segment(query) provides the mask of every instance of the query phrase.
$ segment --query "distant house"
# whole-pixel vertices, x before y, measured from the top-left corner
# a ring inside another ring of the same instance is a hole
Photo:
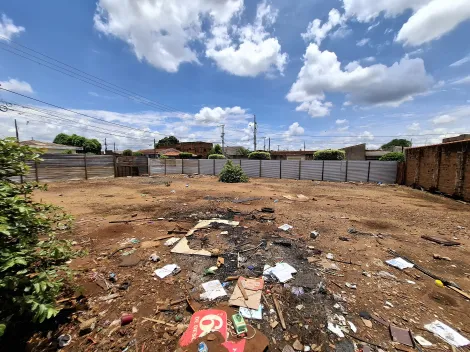
[[[182,152],[187,152],[192,153],[192,154],[202,158],[207,158],[211,149],[213,145],[212,143],[197,141],[193,142],[183,142],[173,145],[163,146],[160,148],[173,148],[178,150]]]
[[[163,156],[174,159],[179,158],[181,151],[174,148],[159,148],[155,149],[150,149],[140,150],[138,151],[149,158],[159,158]],[[193,154],[193,157],[197,157],[197,155]]]
[[[63,154],[68,152],[74,154],[78,151],[82,151],[83,149],[82,147],[78,147],[59,144],[47,142],[43,142],[34,140],[29,140],[25,141],[21,141],[19,145],[29,146],[33,148],[42,149],[44,153],[51,154]]]
[[[224,148],[225,156],[230,159],[240,159],[247,158],[247,156],[243,156],[239,151],[241,147],[242,148],[244,147],[236,146],[228,146]]]
[[[361,144],[342,148],[346,154],[346,160],[378,160],[384,155],[391,152],[403,152],[405,148],[396,146],[391,150],[367,150],[365,143]]]
[[[313,154],[314,156],[315,151],[271,151],[271,160],[312,160],[314,159]]]

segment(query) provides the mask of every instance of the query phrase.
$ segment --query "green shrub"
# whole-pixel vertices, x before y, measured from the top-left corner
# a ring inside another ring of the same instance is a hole
[[[405,161],[405,157],[404,153],[398,152],[392,152],[388,153],[379,158],[379,161],[394,161],[403,162]]]
[[[234,165],[231,160],[228,160],[222,169],[219,175],[219,182],[230,183],[235,183],[248,182],[248,177],[244,172],[240,165]]]
[[[314,159],[317,160],[344,160],[345,158],[345,151],[341,150],[327,149],[325,150],[320,150],[314,153]]]
[[[71,150],[68,150],[64,151],[64,154],[73,154],[73,151]]]
[[[63,213],[56,207],[35,202],[32,197],[33,190],[46,188],[35,183],[18,184],[11,181],[12,177],[28,174],[27,162],[40,161],[38,151],[26,146],[21,146],[12,138],[0,139],[0,301],[0,336],[4,333],[5,327],[14,328],[15,322],[26,319],[31,319],[35,322],[42,322],[57,315],[59,310],[56,300],[64,286],[67,269],[66,262],[77,254],[72,251],[70,242],[56,239],[56,233],[70,227],[69,223],[71,218]]]
[[[270,160],[271,158],[270,153],[266,152],[260,152],[254,151],[256,152],[252,152],[248,155],[248,159],[261,160]]]
[[[143,156],[143,153],[142,153],[138,151],[136,152],[132,152],[132,156]]]
[[[213,146],[209,152],[209,155],[218,154],[223,155],[222,147],[218,144],[217,144]]]
[[[191,159],[192,157],[192,153],[186,152],[181,152],[179,155],[180,158],[183,159]]]
[[[226,157],[224,155],[220,154],[212,154],[208,156],[208,159],[226,159]]]
[[[133,150],[127,149],[123,151],[122,155],[125,156],[132,156],[132,151]]]
[[[160,159],[168,159],[170,158],[166,155],[162,155],[161,154]]]

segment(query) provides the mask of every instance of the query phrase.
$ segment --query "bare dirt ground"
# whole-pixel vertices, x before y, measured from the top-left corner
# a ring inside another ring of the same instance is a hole
[[[352,350],[325,327],[334,314],[343,315],[357,327],[357,332],[350,334],[389,350],[394,349],[388,328],[372,320],[372,327],[367,327],[359,316],[360,312],[374,313],[394,325],[408,329],[434,343],[432,349],[450,350],[450,346],[424,329],[425,324],[438,319],[470,338],[470,301],[448,288],[439,288],[432,279],[414,268],[401,271],[383,262],[394,257],[387,250],[394,250],[437,275],[457,283],[463,291],[470,292],[470,206],[442,197],[400,186],[265,179],[251,179],[249,184],[224,184],[209,176],[178,176],[128,178],[50,183],[48,191],[36,194],[36,199],[61,206],[75,217],[73,232],[68,237],[76,242],[76,248],[89,251],[84,257],[72,261],[71,267],[76,270],[75,280],[86,300],[85,309],[79,309],[55,331],[38,335],[31,339],[30,346],[33,351],[57,350],[57,335],[70,333],[73,342],[63,349],[69,351],[158,351],[176,351],[179,337],[189,322],[192,313],[186,302],[169,305],[190,296],[196,310],[217,306],[230,311],[227,301],[235,285],[232,281],[225,289],[229,295],[210,302],[199,299],[201,283],[234,275],[261,277],[264,265],[284,261],[297,269],[294,280],[285,284],[266,281],[263,320],[249,320],[250,330],[258,332],[251,344],[246,344],[245,351],[261,351],[264,344],[269,344],[269,351],[280,351],[297,340],[313,350]],[[205,269],[215,265],[217,258],[169,253],[172,248],[164,245],[165,240],[149,242],[179,227],[188,230],[200,220],[214,217],[239,220],[239,227],[229,229],[229,235],[220,235],[221,229],[204,230],[202,241],[194,240],[189,245],[223,252],[226,263],[213,275],[203,276]],[[154,270],[172,262],[182,267],[179,274],[162,279],[153,276]],[[284,331],[280,324],[273,328],[270,324],[280,320],[273,310],[272,294],[279,298],[287,327]],[[423,234],[461,242],[460,246],[445,247],[421,238]],[[95,328],[89,333],[79,337],[80,322],[96,317]],[[237,270],[235,253],[259,245],[258,249],[243,253],[246,259]],[[125,313],[133,313],[134,320],[125,326],[113,323]],[[117,280],[108,291],[100,276],[107,279],[110,273],[116,274]],[[305,202],[284,199],[287,194],[308,196]],[[141,260],[134,266],[120,267],[121,260]],[[335,259],[355,264],[326,261],[326,253],[332,253]],[[261,197],[243,204],[232,201],[246,197]],[[274,208],[274,215],[257,212],[263,207]],[[294,228],[287,233],[276,228],[289,223]],[[162,259],[157,264],[147,258],[154,252]],[[302,295],[293,294],[292,286],[305,288]],[[106,301],[99,299],[117,292],[119,297]],[[325,270],[324,265],[336,264],[340,270]],[[381,270],[395,275],[396,279],[380,276]],[[127,223],[108,223],[117,220],[134,220],[151,218]],[[313,229],[321,234],[315,240],[309,237]],[[448,257],[451,261],[434,259],[433,254]],[[145,316],[167,324],[144,321]],[[290,241],[287,245],[275,244],[283,238]],[[356,283],[357,289],[346,288],[346,283]],[[125,282],[130,284],[126,290],[118,289]],[[275,216],[275,220],[259,219],[263,216]],[[347,232],[352,227],[365,234]],[[357,339],[346,336],[351,342],[360,343]],[[133,237],[139,241],[134,244],[129,242]],[[208,348],[212,352],[226,349]]]

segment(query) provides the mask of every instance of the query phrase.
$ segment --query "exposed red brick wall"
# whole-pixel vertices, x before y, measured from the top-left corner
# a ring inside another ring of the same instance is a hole
[[[470,140],[415,148],[410,148],[406,150],[406,168],[405,185],[412,186],[422,187],[427,190],[444,192],[443,193],[470,201]]]

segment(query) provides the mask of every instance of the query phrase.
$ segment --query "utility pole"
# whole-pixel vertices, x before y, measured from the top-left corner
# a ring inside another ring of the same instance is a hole
[[[270,136],[268,139],[268,151],[270,152],[271,151],[270,148]]]
[[[155,137],[153,143],[154,149],[153,147],[154,151],[154,159],[156,159],[156,141]]]
[[[280,150],[279,147],[280,149],[280,145],[278,145],[278,151]]]
[[[263,137],[264,141],[264,145],[263,150],[266,151],[266,138],[268,137]]]
[[[306,150],[305,141],[304,142],[304,152]]]
[[[116,144],[114,141],[113,146],[113,150],[115,154],[116,152]]]
[[[107,152],[107,141],[105,137],[105,156]]]
[[[17,120],[16,119],[14,120],[15,124],[16,136],[17,142],[19,142],[19,133],[17,124]]]
[[[254,127],[253,125],[254,129],[254,150],[256,153],[257,147],[257,143],[256,139],[257,129],[256,116],[255,114],[253,115],[254,121]]]
[[[222,130],[221,134],[222,144],[222,154],[225,155],[225,143],[224,136],[225,138],[224,127],[226,125],[222,124],[221,126]]]

